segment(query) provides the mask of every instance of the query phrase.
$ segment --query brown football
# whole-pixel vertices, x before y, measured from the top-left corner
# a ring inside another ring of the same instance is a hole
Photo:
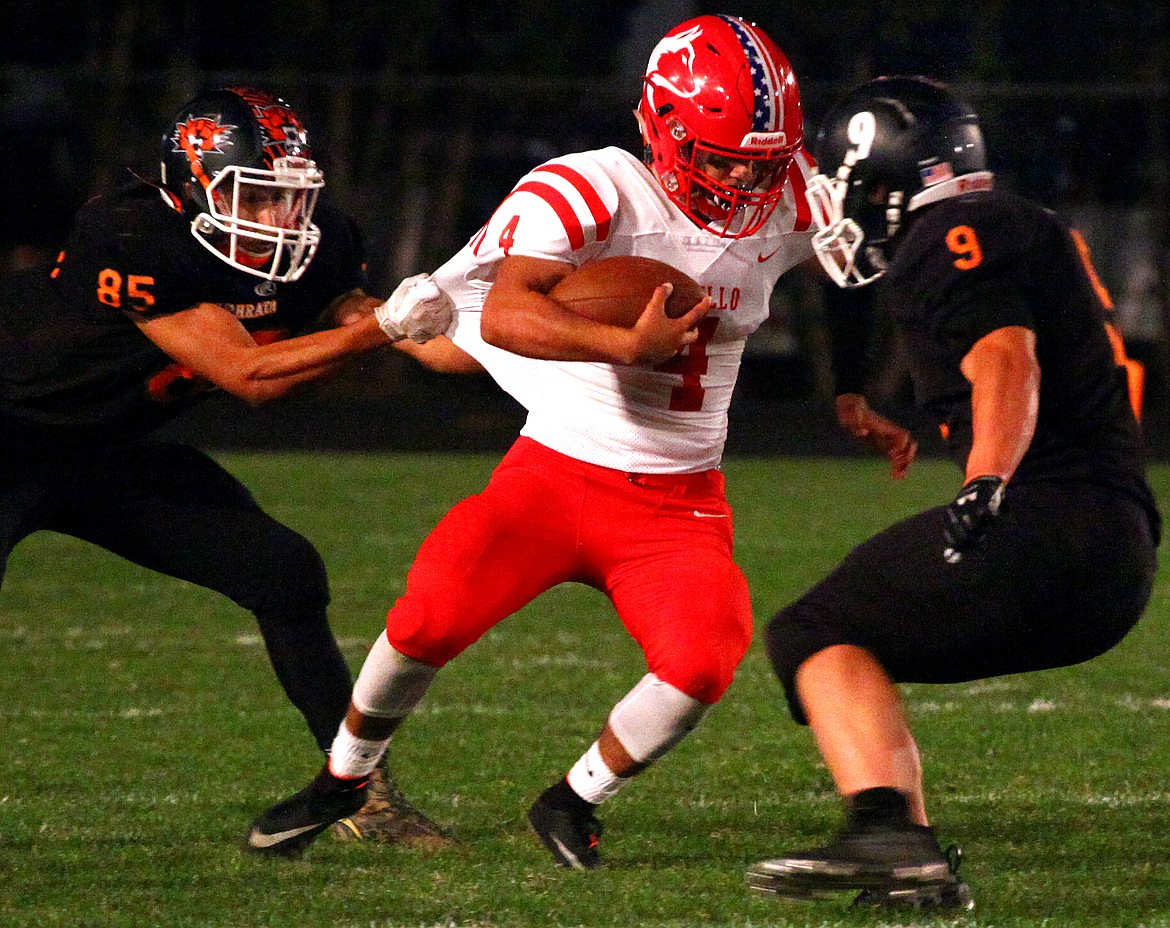
[[[576,313],[597,321],[628,328],[635,324],[658,285],[669,281],[675,286],[666,304],[666,314],[672,318],[678,318],[687,312],[708,293],[689,277],[668,264],[651,258],[631,256],[618,256],[590,262],[570,273],[556,284],[549,295]]]

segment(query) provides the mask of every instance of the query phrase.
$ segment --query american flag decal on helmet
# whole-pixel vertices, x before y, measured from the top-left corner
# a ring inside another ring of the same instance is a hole
[[[773,133],[781,130],[783,125],[781,96],[779,92],[779,70],[765,43],[760,40],[756,28],[740,19],[729,16],[719,16],[732,28],[740,42],[750,67],[754,94],[753,129],[759,133]]]

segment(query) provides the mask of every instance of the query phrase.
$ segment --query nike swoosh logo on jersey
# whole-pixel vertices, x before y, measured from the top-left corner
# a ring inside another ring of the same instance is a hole
[[[719,513],[707,513],[697,510],[693,510],[693,516],[700,518],[727,518],[727,514]]]
[[[249,837],[249,846],[262,849],[271,847],[318,827],[315,823],[314,824],[291,829],[273,834],[269,834],[253,831]]]
[[[761,253],[757,256],[757,260],[759,263],[763,263],[769,260],[777,254],[781,250],[783,246],[780,246],[772,252],[766,255]]]

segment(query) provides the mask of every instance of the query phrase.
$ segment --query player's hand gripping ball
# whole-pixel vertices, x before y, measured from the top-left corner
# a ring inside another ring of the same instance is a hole
[[[665,263],[651,258],[631,256],[617,256],[588,263],[567,275],[554,286],[549,295],[576,313],[596,321],[625,328],[634,326],[659,285],[668,282],[673,283],[673,291],[666,303],[665,313],[672,318],[679,318],[690,310],[707,295],[706,291],[687,275]]]

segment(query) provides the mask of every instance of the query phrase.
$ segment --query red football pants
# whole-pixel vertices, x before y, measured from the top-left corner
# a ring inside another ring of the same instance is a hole
[[[649,671],[698,701],[714,704],[728,687],[751,641],[752,615],[746,578],[733,560],[733,523],[720,471],[681,475],[630,474],[575,460],[521,436],[497,467],[484,491],[455,505],[423,542],[408,575],[406,591],[387,616],[388,641],[399,652],[437,667],[446,664],[499,622],[560,582],[577,581],[596,587],[611,599],[623,624],[644,652]]]

